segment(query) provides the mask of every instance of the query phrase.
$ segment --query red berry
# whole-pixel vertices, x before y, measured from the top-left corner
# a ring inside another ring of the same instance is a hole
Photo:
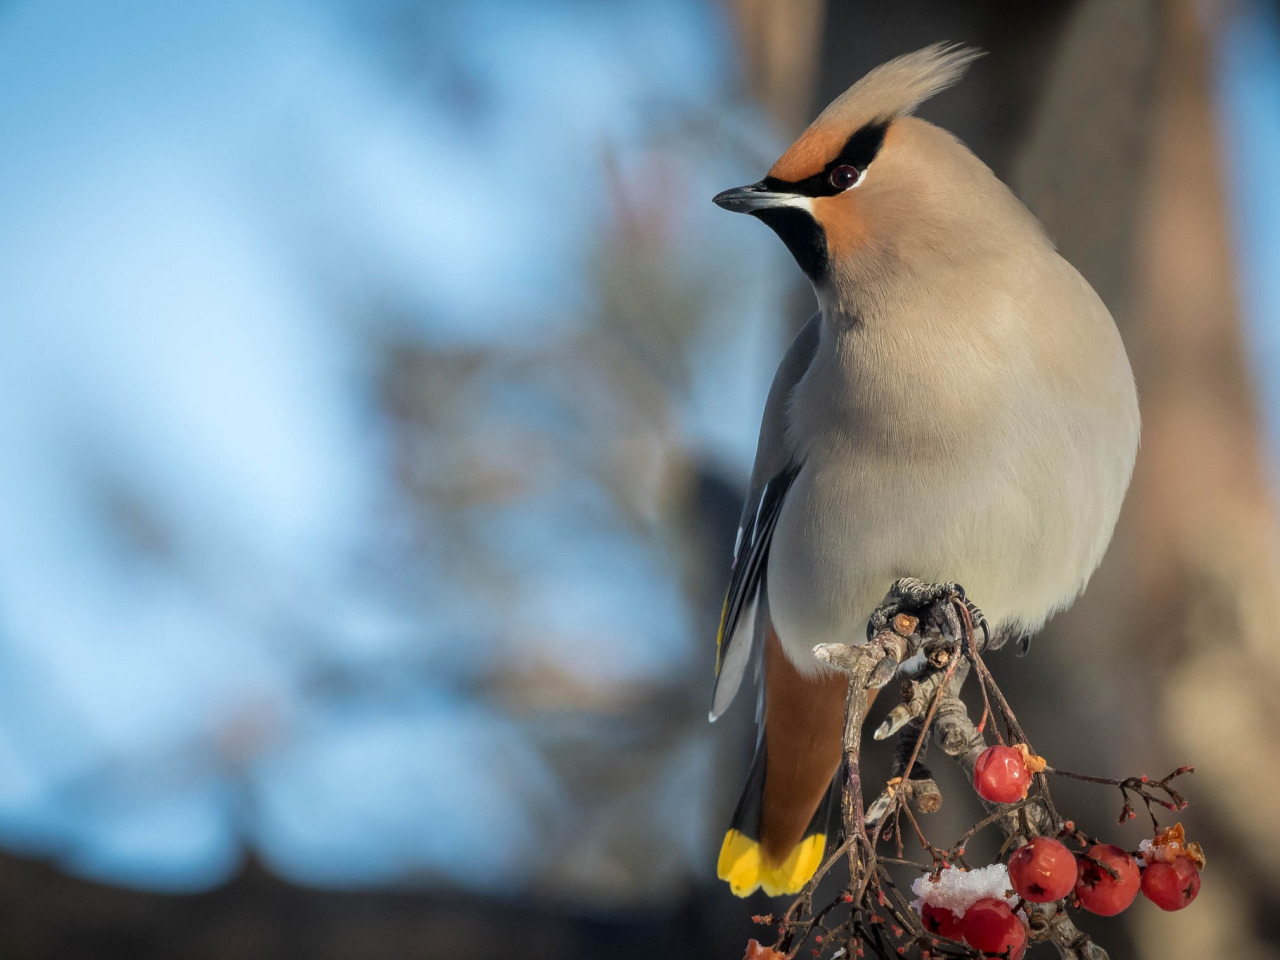
[[[980,796],[991,802],[1010,803],[1024,798],[1031,782],[1031,774],[1026,765],[1023,755],[1016,749],[1005,746],[996,745],[988,748],[980,755],[975,765],[974,776],[974,786]]]
[[[1091,847],[1077,861],[1076,895],[1085,909],[1102,916],[1113,916],[1125,910],[1135,899],[1141,882],[1138,867],[1133,857],[1113,844],[1098,844]]]
[[[1076,882],[1077,870],[1075,857],[1060,841],[1044,837],[1036,837],[1015,852],[1008,861],[1008,871],[1015,891],[1025,900],[1040,903],[1055,901],[1064,897],[1072,890]]]
[[[1157,862],[1149,864],[1142,873],[1141,890],[1146,897],[1162,909],[1168,911],[1179,910],[1189,905],[1197,896],[1201,883],[1200,873],[1196,866],[1188,857],[1178,856],[1171,862]]]
[[[1027,931],[1020,919],[1014,915],[1007,902],[996,898],[981,898],[969,907],[962,918],[964,940],[978,950],[993,956],[1006,956],[1011,960],[1020,960],[1025,950],[1027,938]]]
[[[921,906],[921,917],[924,927],[932,933],[955,940],[962,940],[962,920],[949,909],[926,903]]]

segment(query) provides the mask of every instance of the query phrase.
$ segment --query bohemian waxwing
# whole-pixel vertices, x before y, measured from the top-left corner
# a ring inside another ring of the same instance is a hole
[[[995,636],[1027,636],[1079,595],[1107,548],[1130,477],[1140,434],[1134,378],[1113,319],[1088,283],[1058,254],[1034,217],[979,159],[951,134],[911,115],[920,102],[957,81],[978,52],[938,44],[878,67],[831,103],[759,182],[714,197],[720,207],[757,216],[779,235],[815,288],[820,311],[805,324],[780,363],[767,399],[720,630],[712,720],[727,708],[750,664],[764,663],[763,728],[749,780],[721,849],[718,872],[739,896],[761,887],[771,896],[799,891],[820,865],[838,799],[846,679],[827,670],[811,653],[817,643],[858,641],[887,587],[900,577],[960,582],[981,605]]]

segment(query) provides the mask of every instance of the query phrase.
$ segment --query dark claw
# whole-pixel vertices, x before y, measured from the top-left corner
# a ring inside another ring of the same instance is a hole
[[[872,804],[867,810],[865,817],[865,822],[869,828],[875,827],[887,812],[892,801],[890,793],[884,792]]]
[[[890,656],[886,656],[877,663],[866,684],[868,689],[881,689],[893,679],[899,665],[896,659]]]
[[[881,609],[877,608],[872,614],[868,621],[866,631],[866,637],[867,641],[871,641],[875,635],[887,627],[888,621]]]
[[[1019,657],[1025,656],[1028,654],[1032,637],[1030,634],[1024,634],[1018,638],[1017,644]]]
[[[966,608],[969,612],[973,625],[982,631],[984,639],[984,648],[990,644],[991,638],[991,633],[988,621],[982,611],[977,606],[962,595]]]
[[[909,722],[916,718],[913,714],[910,704],[899,704],[889,714],[873,734],[873,739],[878,741],[883,740],[896,733]]]

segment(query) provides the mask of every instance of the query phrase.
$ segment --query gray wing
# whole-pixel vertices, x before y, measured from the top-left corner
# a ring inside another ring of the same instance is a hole
[[[717,640],[716,680],[710,717],[714,722],[730,704],[764,634],[767,614],[761,593],[772,535],[786,494],[801,467],[786,439],[786,409],[792,390],[807,371],[816,352],[820,335],[821,314],[815,314],[803,327],[787,351],[775,375],[765,407],[753,471],[735,545],[731,580],[724,604]]]

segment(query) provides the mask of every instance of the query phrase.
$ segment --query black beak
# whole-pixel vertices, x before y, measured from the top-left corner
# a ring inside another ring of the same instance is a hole
[[[750,214],[766,208],[788,206],[795,206],[799,197],[795,194],[770,190],[762,181],[750,185],[734,188],[721,192],[712,199],[715,204],[729,211]]]

